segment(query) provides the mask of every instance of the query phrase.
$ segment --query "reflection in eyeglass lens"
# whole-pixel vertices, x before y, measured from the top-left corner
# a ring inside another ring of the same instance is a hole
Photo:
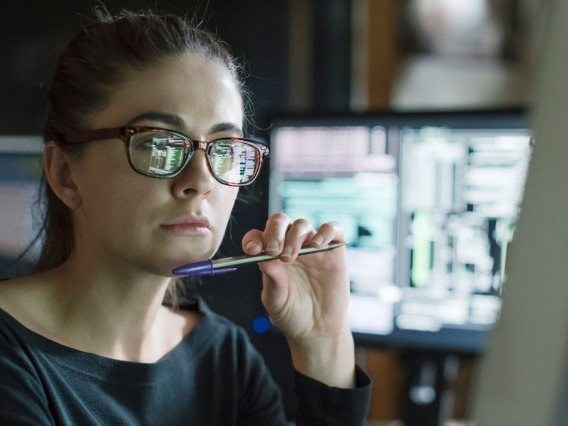
[[[257,151],[254,147],[239,141],[229,140],[224,141],[220,141],[214,145],[209,156],[212,169],[214,173],[219,179],[232,183],[248,183],[254,176],[259,158]]]
[[[151,176],[168,176],[176,174],[183,165],[191,142],[178,135],[166,132],[156,131],[135,134],[130,141],[130,157],[133,167],[141,173]],[[254,178],[260,158],[260,154],[255,147],[237,140],[228,139],[216,141],[208,151],[208,160],[213,174],[221,181],[233,184],[246,184]]]
[[[254,148],[247,146],[244,157],[241,157],[240,167],[241,171],[242,181],[247,182],[253,178],[258,167],[258,162],[259,160],[257,151]]]
[[[219,141],[213,145],[209,155],[209,159],[213,172],[218,178],[228,182],[232,182],[239,183],[241,179],[240,180],[239,168],[235,168],[235,164],[238,164],[238,159],[240,151],[239,145],[243,145],[237,142],[227,141]]]
[[[168,175],[174,173],[180,168],[183,163],[186,144],[185,140],[176,135],[168,134],[160,132],[149,132],[136,135],[132,139],[130,148],[131,160],[135,168],[144,173],[152,175]]]

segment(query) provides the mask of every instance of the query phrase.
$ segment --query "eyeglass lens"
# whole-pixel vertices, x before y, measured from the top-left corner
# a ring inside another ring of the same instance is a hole
[[[133,167],[142,174],[155,177],[170,177],[175,175],[184,167],[187,158],[192,156],[194,150],[193,143],[179,134],[156,130],[139,133],[132,135],[129,146],[130,159]],[[255,178],[260,158],[259,150],[254,146],[241,141],[229,139],[220,139],[210,146],[207,153],[208,162],[215,177],[223,183],[236,184],[247,184]]]

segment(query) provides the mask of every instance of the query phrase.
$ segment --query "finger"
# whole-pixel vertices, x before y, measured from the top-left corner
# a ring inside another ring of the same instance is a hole
[[[285,262],[291,262],[297,257],[300,250],[305,243],[311,241],[316,232],[311,222],[305,219],[297,219],[290,225],[285,237],[284,244],[280,259]]]
[[[264,231],[263,238],[263,244],[264,250],[268,255],[277,256],[281,254],[286,233],[290,225],[290,218],[286,215],[282,213],[275,213],[268,218]]]
[[[321,225],[313,237],[311,241],[312,244],[319,247],[326,245],[333,241],[344,241],[345,237],[344,231],[342,225],[338,222],[334,221],[330,221],[325,223]]]
[[[242,242],[242,248],[245,253],[251,255],[256,255],[262,253],[264,249],[263,246],[263,232],[257,229],[252,229],[246,233],[243,237]]]

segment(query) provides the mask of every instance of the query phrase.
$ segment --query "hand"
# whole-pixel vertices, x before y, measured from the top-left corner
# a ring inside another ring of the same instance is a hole
[[[338,222],[326,222],[316,231],[311,223],[303,218],[292,222],[285,214],[279,213],[271,216],[267,222],[264,230],[251,230],[243,237],[243,249],[247,254],[254,255],[263,252],[272,256],[280,256],[277,260],[259,263],[263,276],[262,302],[273,322],[284,334],[289,342],[295,367],[305,374],[330,384],[337,384],[336,379],[326,380],[317,370],[322,370],[327,376],[331,370],[341,374],[342,367],[347,367],[348,372],[342,375],[351,380],[350,374],[354,368],[352,338],[348,322],[349,280],[345,251],[345,247],[298,257],[298,252],[303,245],[308,244],[318,247],[324,246],[335,240],[340,241],[344,239],[343,229]],[[337,367],[337,362],[348,365]],[[346,380],[342,378],[341,383],[347,386]]]
[[[269,217],[264,231],[250,230],[243,239],[243,249],[248,254],[254,255],[263,252],[272,256],[280,256],[278,260],[260,263],[259,267],[263,273],[263,282],[262,301],[273,322],[290,339],[299,340],[332,335],[342,332],[347,323],[347,312],[349,296],[349,281],[344,247],[324,252],[297,257],[299,249],[306,243],[318,247],[324,246],[334,240],[343,240],[344,236],[341,226],[336,222],[330,222],[322,225],[316,233],[310,222],[301,218],[291,223],[287,216],[280,213]]]

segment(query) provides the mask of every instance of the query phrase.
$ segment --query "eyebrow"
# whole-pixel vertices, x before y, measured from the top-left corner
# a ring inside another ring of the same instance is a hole
[[[153,111],[148,111],[137,116],[128,122],[127,125],[134,125],[139,122],[145,120],[154,121],[173,126],[176,128],[184,128],[185,123],[183,119],[177,115]],[[213,125],[210,130],[211,135],[212,134],[229,131],[237,133],[240,137],[244,136],[241,126],[235,123],[227,122],[222,122]]]
[[[153,111],[149,111],[141,114],[137,116],[128,122],[127,125],[133,125],[141,121],[147,120],[160,122],[169,125],[175,126],[179,128],[183,127],[184,123],[181,117],[173,114],[157,112]]]
[[[217,133],[229,131],[236,133],[240,136],[244,136],[244,134],[240,126],[234,123],[228,122],[224,122],[213,125],[209,132],[213,134]]]

